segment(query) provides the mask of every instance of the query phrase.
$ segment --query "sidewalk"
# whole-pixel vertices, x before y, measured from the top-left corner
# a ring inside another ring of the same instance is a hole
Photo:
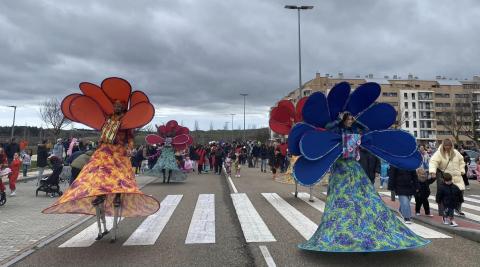
[[[23,173],[21,171],[18,178],[17,180],[17,183],[23,182],[25,183],[28,181],[32,180],[37,179],[38,175],[38,171],[34,170],[36,171],[33,171],[27,172],[27,177],[23,177]],[[52,170],[50,169],[45,169],[44,173],[43,174],[44,176],[52,173]],[[9,184],[9,181],[7,177],[6,177],[2,180],[5,186]]]

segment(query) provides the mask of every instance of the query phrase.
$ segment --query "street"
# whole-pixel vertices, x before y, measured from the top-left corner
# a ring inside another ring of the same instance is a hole
[[[294,186],[273,181],[270,174],[260,173],[258,168],[252,169],[243,167],[241,178],[232,178],[235,190],[224,175],[202,174],[190,174],[185,183],[164,184],[150,177],[138,176],[139,185],[145,185],[142,192],[152,195],[162,202],[160,211],[148,218],[126,218],[120,224],[118,240],[112,245],[108,236],[95,243],[96,227],[94,219],[77,215],[45,215],[40,213],[41,209],[48,206],[53,200],[49,198],[26,196],[31,182],[19,184],[19,195],[25,195],[22,205],[12,198],[1,209],[1,244],[14,241],[28,245],[22,249],[17,247],[17,256],[30,249],[27,257],[9,258],[14,266],[245,266],[373,266],[381,265],[396,266],[478,266],[479,244],[454,233],[415,220],[410,229],[429,239],[433,242],[425,248],[395,252],[367,253],[312,253],[299,250],[296,246],[307,239],[315,230],[321,218],[325,187],[317,184],[314,191],[315,203],[308,202],[308,188],[299,187],[299,198],[293,197]],[[80,220],[87,220],[41,248],[36,240],[43,240]],[[471,206],[480,209],[479,185],[475,182],[465,196],[476,201],[467,201]],[[11,223],[7,228],[5,221],[31,221],[31,225]],[[18,211],[18,217],[7,219],[3,216],[8,208],[9,214]],[[479,210],[465,208],[469,213],[480,215]],[[21,238],[17,232],[27,233]],[[28,200],[31,207],[25,210]],[[12,231],[12,225],[18,228]]]

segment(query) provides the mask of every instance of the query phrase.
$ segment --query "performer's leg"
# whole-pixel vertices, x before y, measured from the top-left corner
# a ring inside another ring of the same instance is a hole
[[[115,242],[116,240],[117,231],[118,227],[119,215],[121,207],[121,194],[117,193],[115,196],[113,206],[114,204],[114,213],[113,230],[113,235],[111,239],[111,242]]]
[[[167,183],[170,183],[171,176],[172,174],[172,170],[169,170],[168,174],[168,178]]]
[[[162,169],[163,179],[163,183],[165,183],[166,179],[166,170],[164,169]]]
[[[103,195],[99,196],[98,196],[92,201],[92,205],[95,207],[96,213],[98,230],[99,230],[96,240],[100,240],[103,236],[100,219],[104,220],[104,214],[102,217],[102,213],[104,213],[104,211],[102,212],[103,206],[104,208],[105,196]],[[105,225],[104,223],[105,231],[106,229]]]

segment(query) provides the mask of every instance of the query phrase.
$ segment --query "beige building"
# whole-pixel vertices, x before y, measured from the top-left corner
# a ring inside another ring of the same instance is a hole
[[[370,74],[364,77],[345,77],[341,72],[335,77],[328,74],[323,76],[317,73],[315,78],[305,83],[300,91],[297,87],[283,99],[290,99],[296,102],[303,97],[317,91],[326,93],[336,84],[342,81],[348,81],[353,89],[366,82],[375,82],[381,85],[382,91],[379,102],[386,102],[394,106],[398,113],[397,122],[403,130],[408,131],[417,138],[419,143],[424,143],[436,141],[449,137],[457,131],[460,142],[470,146],[475,145],[468,136],[473,136],[474,131],[478,132],[480,138],[480,90],[480,76],[474,76],[472,80],[459,81],[438,76],[431,80],[422,80],[410,74],[406,79],[397,76],[377,78]],[[446,116],[446,111],[463,112],[462,117],[454,118]],[[449,121],[456,121],[458,127],[451,127]]]

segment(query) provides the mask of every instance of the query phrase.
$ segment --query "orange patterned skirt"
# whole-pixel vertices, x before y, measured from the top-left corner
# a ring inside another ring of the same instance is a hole
[[[95,152],[88,163],[84,167],[76,179],[64,194],[51,206],[41,212],[49,214],[54,213],[66,213],[96,215],[95,208],[91,203],[97,195],[106,195],[106,216],[113,216],[113,201],[116,193],[121,193],[122,211],[121,217],[128,217],[147,216],[156,212],[160,206],[159,202],[153,197],[143,194],[138,187],[132,167],[124,146],[106,144],[102,144]]]

